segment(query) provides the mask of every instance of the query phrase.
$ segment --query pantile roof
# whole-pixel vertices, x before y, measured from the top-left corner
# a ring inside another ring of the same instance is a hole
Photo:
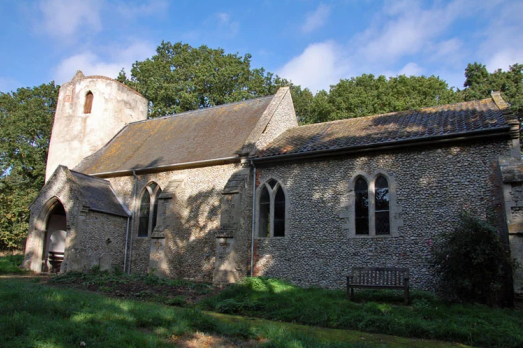
[[[236,157],[272,100],[274,96],[269,96],[236,103],[207,108],[129,124],[99,151],[83,160],[74,170],[88,174],[95,174],[117,172],[182,164]]]
[[[252,159],[268,160],[275,157],[283,158],[287,155],[311,155],[323,151],[333,152],[348,149],[353,149],[384,145],[398,145],[404,142],[421,141],[436,138],[444,138],[462,136],[482,132],[510,130],[510,126],[507,121],[508,105],[490,98],[485,100],[456,103],[414,110],[321,123],[302,126],[289,129],[278,137],[271,143],[253,155]]]

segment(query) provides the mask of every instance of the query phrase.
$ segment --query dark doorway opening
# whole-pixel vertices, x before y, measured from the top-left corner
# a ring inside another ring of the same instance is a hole
[[[66,213],[63,205],[58,200],[50,212],[46,225],[45,239],[43,257],[42,271],[44,272],[59,273],[64,256],[65,248],[65,243],[67,232]]]

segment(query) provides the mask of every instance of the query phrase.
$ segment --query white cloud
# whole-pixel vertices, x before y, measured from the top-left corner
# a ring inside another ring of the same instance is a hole
[[[481,45],[480,50],[480,57],[486,62],[487,68],[491,71],[498,69],[508,70],[510,64],[523,63],[523,38],[521,34],[523,31],[523,22],[520,15],[523,11],[523,2],[518,1],[506,2],[502,6],[498,6],[497,11],[493,12],[493,20],[486,29],[487,36]]]
[[[418,76],[422,74],[424,70],[425,69],[421,68],[417,63],[411,62],[407,64],[398,72],[397,76],[398,75],[403,75],[410,76],[414,75]]]
[[[324,25],[330,14],[331,10],[330,6],[324,5],[326,4],[321,3],[315,11],[311,12],[306,15],[306,21],[301,28],[304,33],[308,33],[313,31],[319,28]]]
[[[219,29],[228,34],[229,37],[233,37],[238,33],[240,25],[238,21],[234,21],[229,13],[225,13],[221,12],[223,13],[218,13],[217,12],[216,17],[218,20],[218,29]]]
[[[332,41],[327,42],[311,44],[298,56],[293,58],[278,71],[278,75],[291,80],[294,83],[310,89],[314,92],[323,89],[328,90],[330,85],[337,83],[341,77],[345,76],[350,68],[346,61],[343,61],[341,49]]]
[[[108,49],[106,53],[109,58],[105,60],[91,51],[86,51],[82,53],[71,56],[62,61],[54,70],[54,79],[59,84],[70,81],[75,74],[77,70],[81,70],[86,75],[101,75],[115,78],[123,67],[128,73],[133,63],[138,60],[143,60],[152,56],[155,51],[155,47],[151,44],[147,42],[136,42],[126,47],[112,48]]]
[[[38,6],[43,15],[42,24],[45,31],[50,35],[68,41],[75,41],[75,37],[80,34],[80,29],[92,33],[98,33],[102,28],[100,16],[100,12],[103,5],[103,0],[43,0]]]
[[[457,17],[465,12],[467,7],[460,1],[451,2],[444,7],[435,7],[428,9],[422,9],[417,1],[403,1],[401,2],[394,2],[384,8],[381,14],[377,16],[371,27],[361,34],[356,36],[354,46],[359,48],[359,52],[364,55],[367,60],[378,61],[386,57],[390,61],[394,61],[406,56],[416,54],[423,51],[432,46],[432,41],[437,40],[439,36],[445,32]]]
[[[494,53],[488,60],[486,65],[491,72],[497,70],[497,69],[508,70],[509,66],[516,64],[514,63],[519,63],[523,62],[523,48],[519,47],[510,47],[500,51]]]

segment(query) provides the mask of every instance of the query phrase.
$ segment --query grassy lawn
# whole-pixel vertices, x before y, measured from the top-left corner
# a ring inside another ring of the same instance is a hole
[[[0,347],[36,347],[40,348],[79,347],[85,342],[85,347],[164,347],[181,346],[183,336],[196,332],[213,333],[227,338],[228,342],[224,347],[286,347],[290,348],[321,347],[413,347],[426,348],[433,347],[444,348],[458,346],[441,342],[423,341],[411,341],[401,338],[325,329],[305,327],[295,324],[270,322],[259,319],[249,319],[221,314],[205,313],[198,309],[177,308],[153,303],[109,298],[98,294],[72,289],[63,289],[39,284],[33,281],[2,278],[0,282]]]
[[[523,311],[492,308],[480,305],[446,304],[436,299],[434,295],[426,292],[412,292],[412,306],[402,306],[403,293],[396,294],[386,291],[370,291],[356,293],[356,303],[346,301],[345,291],[332,291],[315,288],[303,289],[278,280],[258,278],[247,278],[243,283],[231,286],[216,296],[205,299],[199,304],[200,308],[217,312],[242,315],[330,328],[347,329],[401,336],[461,342],[465,344],[484,347],[523,347]]]
[[[482,347],[523,347],[523,311],[492,308],[479,305],[446,304],[427,292],[412,292],[412,305],[404,307],[402,294],[384,291],[356,292],[356,303],[348,302],[344,291],[333,291],[315,288],[303,289],[275,279],[249,278],[222,291],[209,284],[145,276],[92,272],[88,273],[72,273],[52,278],[47,282],[58,287],[49,287],[38,283],[41,279],[27,280],[0,279],[0,347],[62,347],[77,346],[83,341],[90,347],[158,347],[180,345],[180,339],[198,331],[239,341],[229,346],[253,347],[448,347],[456,345],[422,339],[447,341]],[[2,271],[10,264],[18,265],[18,261],[6,261],[4,256],[0,261]],[[72,288],[101,292],[117,298],[110,298]],[[136,302],[131,299],[145,300],[150,302]]]
[[[8,255],[0,257],[0,274],[22,274],[27,272],[17,267],[22,264],[23,259],[23,255]]]

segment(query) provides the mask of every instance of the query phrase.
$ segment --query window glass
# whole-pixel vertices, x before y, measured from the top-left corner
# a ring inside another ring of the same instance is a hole
[[[279,186],[275,197],[274,212],[274,237],[283,237],[285,230],[285,196],[282,188]]]
[[[375,186],[375,227],[377,235],[390,234],[389,203],[389,188],[388,183],[385,177],[380,176],[376,179]]]
[[[356,234],[369,234],[369,210],[368,189],[368,185],[366,181],[362,178],[358,178],[355,185],[355,210],[356,230]]]
[[[259,225],[259,237],[268,237],[270,232],[270,195],[268,190],[266,186],[264,186],[261,192],[260,197]]]
[[[159,200],[158,198],[161,193],[161,189],[158,189],[158,190],[155,195],[155,199],[152,212],[151,233],[153,230],[154,232],[154,228],[156,227],[158,211],[158,204]]]
[[[138,236],[141,237],[147,237],[148,235],[148,230],[150,211],[150,195],[148,190],[145,190],[144,194],[143,194],[140,206],[139,215],[139,227]]]

